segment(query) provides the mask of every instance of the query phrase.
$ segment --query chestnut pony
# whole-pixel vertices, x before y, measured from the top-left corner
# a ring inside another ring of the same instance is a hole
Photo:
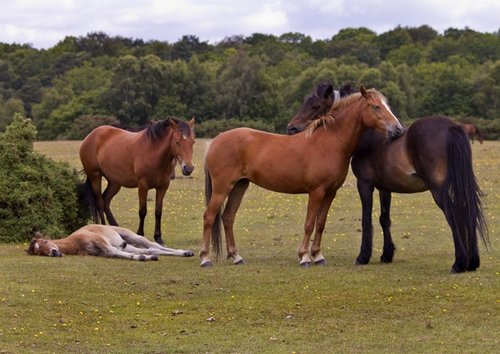
[[[474,138],[477,138],[481,145],[483,142],[483,137],[476,125],[475,125],[471,123],[461,123],[461,125],[464,130],[467,134],[469,138],[472,143],[474,142]]]
[[[373,189],[378,188],[381,208],[380,221],[384,236],[384,244],[381,262],[392,262],[395,249],[390,230],[391,193],[414,193],[430,190],[435,202],[443,211],[452,231],[455,248],[455,260],[451,272],[472,271],[479,267],[480,263],[477,241],[477,231],[486,245],[488,245],[487,230],[483,215],[482,204],[482,195],[473,172],[471,148],[466,135],[460,126],[447,117],[428,117],[417,120],[398,139],[388,142],[371,129],[367,130],[362,137],[353,155],[351,166],[357,180],[357,186],[362,204],[362,242],[360,252],[356,260],[356,264],[367,264],[371,258],[373,234],[372,223]],[[287,126],[289,134],[294,134],[304,129],[310,124],[321,117],[321,111],[303,107]],[[328,93],[319,97],[333,96],[333,87],[328,83],[321,83],[316,89],[312,96],[319,90]],[[323,99],[319,107],[323,104],[331,105],[332,97]],[[303,105],[310,106],[310,100],[306,99]]]
[[[164,244],[161,235],[161,223],[163,199],[170,183],[170,179],[177,161],[182,167],[182,173],[187,176],[191,174],[194,168],[192,161],[194,138],[194,118],[187,123],[175,118],[169,118],[164,120],[152,123],[147,128],[138,132],[131,132],[111,126],[101,126],[95,129],[84,139],[80,148],[80,158],[87,178],[86,183],[95,223],[105,224],[105,214],[110,225],[118,225],[110,209],[111,200],[118,193],[122,186],[129,188],[138,187],[139,203],[139,215],[140,221],[137,234],[144,235],[144,220],[147,213],[147,195],[149,189],[156,188],[155,219],[155,225],[154,238],[157,243]],[[107,180],[107,186],[103,194],[101,192],[102,176]]]
[[[311,259],[316,264],[324,264],[325,261],[320,249],[322,236],[329,208],[338,190],[344,182],[348,171],[349,161],[360,137],[365,129],[372,128],[379,132],[383,138],[400,134],[403,128],[388,106],[384,97],[374,89],[367,90],[361,85],[360,92],[338,101],[327,115],[313,125],[308,132],[292,136],[273,134],[246,128],[239,128],[226,131],[215,138],[207,150],[205,160],[205,173],[207,206],[204,215],[203,237],[200,255],[202,268],[212,265],[209,253],[210,239],[218,257],[221,252],[221,220],[223,223],[226,237],[227,257],[232,258],[235,265],[245,263],[236,248],[233,230],[235,216],[250,181],[272,191],[292,194],[305,193],[309,195],[304,231],[304,237],[298,251],[301,266],[306,267],[311,266]],[[315,236],[309,257],[309,246],[312,233],[315,228]],[[222,203],[228,198],[223,211]]]
[[[36,232],[27,250],[27,254],[55,257],[60,257],[64,255],[88,255],[106,257],[122,258],[141,261],[158,260],[159,255],[190,257],[194,255],[194,251],[168,248],[162,246],[134,233],[128,229],[114,226],[100,225],[86,225],[65,238],[52,240]]]

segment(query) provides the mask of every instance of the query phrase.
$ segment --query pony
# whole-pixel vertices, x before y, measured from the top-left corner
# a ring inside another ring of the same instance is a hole
[[[243,264],[244,260],[239,254],[235,244],[233,228],[236,213],[250,181],[271,191],[294,194],[305,193],[309,195],[303,240],[298,250],[299,264],[303,267],[311,267],[311,260],[316,264],[326,264],[325,260],[321,252],[320,246],[329,208],[338,190],[346,178],[350,159],[356,145],[364,130],[371,127],[384,136],[396,136],[402,133],[403,127],[387,105],[385,97],[374,89],[366,90],[362,85],[359,92],[338,101],[328,114],[314,124],[308,132],[292,136],[273,134],[247,128],[238,128],[227,131],[217,136],[207,148],[205,159],[205,182],[206,208],[204,215],[202,246],[200,251],[201,267],[213,266],[209,252],[210,238],[218,259],[221,253],[221,223],[223,223],[226,238],[227,258],[232,258],[234,264]],[[311,256],[309,256],[309,246],[312,233],[315,228],[315,237],[311,247]],[[225,209],[221,206],[226,199]]]
[[[389,141],[380,137],[374,130],[368,129],[361,138],[352,157],[351,167],[357,179],[357,187],[362,205],[362,240],[360,252],[356,259],[356,264],[368,264],[372,255],[373,232],[372,221],[373,193],[375,187],[379,191],[381,211],[379,222],[383,230],[384,240],[383,252],[380,259],[384,263],[392,262],[395,249],[390,230],[391,222],[390,215],[391,193],[415,193],[429,190],[437,204],[443,212],[452,231],[455,250],[455,261],[451,269],[453,273],[476,270],[480,264],[477,237],[478,232],[485,246],[489,246],[487,227],[483,214],[483,197],[473,171],[471,146],[462,127],[447,117],[436,116],[418,119],[396,139]],[[294,134],[304,129],[317,119],[321,119],[321,113],[302,107],[299,112],[310,112],[307,116],[298,114],[292,118],[287,127],[289,134]],[[304,106],[309,103],[305,99]],[[330,102],[331,98],[324,101]]]
[[[93,216],[94,222],[105,224],[105,214],[110,225],[118,225],[110,209],[111,200],[118,193],[122,186],[129,188],[138,187],[139,207],[139,216],[140,220],[137,234],[144,235],[144,222],[147,212],[147,199],[148,189],[156,189],[154,240],[160,244],[164,244],[161,235],[161,223],[163,200],[170,183],[176,162],[180,164],[183,175],[187,176],[191,174],[194,168],[192,163],[193,145],[195,141],[194,130],[194,118],[187,123],[175,118],[169,118],[151,124],[143,130],[138,132],[131,132],[111,126],[101,126],[93,130],[83,141],[79,151],[84,173],[88,176],[85,183],[86,191]],[[103,194],[101,192],[102,176],[107,180],[107,186]]]
[[[483,137],[477,126],[471,123],[459,123],[467,134],[472,144],[473,142],[474,144],[474,138],[477,138],[481,145],[483,142]]]
[[[113,226],[93,224],[82,227],[65,238],[53,240],[45,237],[38,232],[36,232],[26,252],[31,255],[37,255],[55,257],[60,257],[64,255],[90,255],[95,256],[121,258],[139,261],[143,261],[158,260],[159,255],[190,257],[194,255],[194,251],[167,248],[157,243],[149,241],[145,237],[140,236],[125,228]]]

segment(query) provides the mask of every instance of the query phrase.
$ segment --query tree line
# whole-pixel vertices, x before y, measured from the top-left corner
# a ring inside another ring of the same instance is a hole
[[[133,129],[166,117],[197,118],[197,136],[212,136],[222,130],[243,125],[282,133],[286,124],[297,110],[306,95],[319,83],[327,79],[337,88],[348,82],[362,83],[368,87],[374,87],[386,95],[394,112],[407,123],[419,117],[438,114],[450,116],[460,121],[477,123],[488,139],[500,139],[500,30],[494,33],[480,33],[469,28],[461,29],[450,28],[442,34],[425,25],[418,27],[397,27],[379,35],[367,28],[345,28],[327,40],[315,40],[301,33],[286,33],[279,36],[257,33],[247,36],[231,36],[215,44],[201,41],[197,36],[186,35],[174,43],[154,40],[146,41],[97,32],[78,37],[68,36],[49,49],[37,49],[29,44],[0,43],[0,131],[4,130],[17,112],[32,119],[37,128],[39,139],[80,139],[96,126],[103,124],[114,124]]]

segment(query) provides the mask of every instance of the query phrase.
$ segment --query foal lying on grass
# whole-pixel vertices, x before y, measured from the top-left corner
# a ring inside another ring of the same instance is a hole
[[[141,261],[158,260],[159,255],[192,257],[194,255],[194,251],[167,248],[157,243],[152,242],[143,237],[125,228],[115,226],[99,225],[96,224],[84,226],[63,239],[52,240],[45,238],[37,231],[27,250],[27,254],[57,257],[65,255],[91,255],[96,256],[122,258]]]

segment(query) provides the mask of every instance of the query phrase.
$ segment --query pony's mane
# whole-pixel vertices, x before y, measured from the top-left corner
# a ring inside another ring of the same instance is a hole
[[[306,137],[310,137],[315,130],[320,127],[329,125],[334,124],[337,114],[356,103],[363,98],[362,94],[360,92],[356,92],[336,100],[328,113],[312,122],[307,129]],[[370,89],[366,91],[368,96],[373,96],[381,99],[385,101],[387,100],[380,92],[375,89]]]
[[[163,120],[155,122],[151,122],[146,128],[146,135],[149,140],[154,141],[160,140],[166,136],[170,130],[170,123],[171,121],[175,122],[181,131],[183,135],[187,136],[191,136],[191,129],[189,125],[185,122],[177,118],[173,117],[169,117]]]

